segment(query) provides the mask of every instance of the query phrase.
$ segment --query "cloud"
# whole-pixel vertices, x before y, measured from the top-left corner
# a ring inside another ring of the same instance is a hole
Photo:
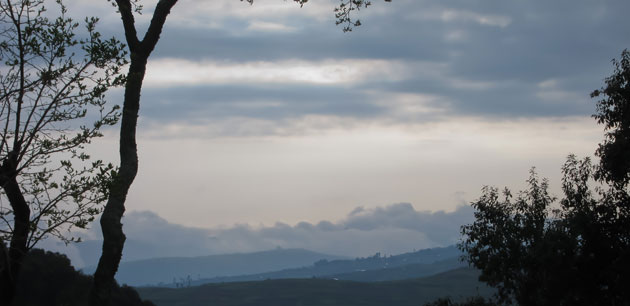
[[[334,60],[316,61],[286,60],[271,62],[264,61],[244,62],[193,61],[173,58],[161,58],[148,63],[148,73],[145,79],[145,86],[159,88],[198,85],[225,84],[266,84],[271,83],[284,84],[303,83],[339,85],[358,83],[377,78],[382,82],[390,82],[402,79],[406,74],[410,74],[403,63],[383,60]]]
[[[503,28],[508,26],[511,22],[511,18],[506,16],[494,15],[485,15],[470,11],[452,10],[444,10],[440,16],[440,19],[446,22],[461,21],[471,21],[477,23],[481,25],[496,26]]]
[[[253,6],[243,1],[233,0],[224,1],[208,0],[199,0],[194,2],[178,4],[173,10],[173,14],[169,17],[171,22],[176,26],[195,27],[203,28],[208,26],[210,20],[219,23],[234,19],[246,21],[253,20],[275,20],[274,23],[279,24],[278,21],[287,21],[295,23],[299,20],[309,19],[312,23],[333,18],[332,10],[336,3],[332,1],[319,1],[306,4],[304,8],[290,1],[280,1],[256,0]],[[299,19],[294,17],[299,15]]]
[[[284,24],[272,22],[262,21],[251,21],[247,29],[252,31],[267,32],[293,32],[297,31],[297,27],[288,26]]]
[[[377,208],[369,208],[357,207],[342,220],[335,222],[325,220],[317,223],[300,222],[293,226],[279,222],[272,226],[256,227],[244,224],[221,228],[206,229],[183,226],[171,223],[154,213],[147,211],[131,211],[122,218],[127,239],[123,256],[125,261],[153,257],[194,256],[266,250],[278,247],[289,248],[302,248],[331,254],[350,256],[365,256],[380,252],[387,254],[396,254],[424,248],[451,245],[459,240],[459,226],[472,221],[472,207],[462,205],[452,212],[440,212],[418,211],[409,203],[402,203]],[[88,241],[77,245],[69,253],[76,265],[96,263],[100,242],[96,239],[100,230],[96,227],[85,235]]]
[[[473,23],[484,26],[493,26],[503,28],[508,26],[512,23],[512,19],[508,16],[497,15],[493,14],[484,14],[469,10],[456,9],[445,7],[433,7],[428,9],[415,11],[412,13],[407,15],[407,18],[420,21],[440,21],[446,23]]]
[[[418,123],[432,116],[438,120],[460,116],[478,116],[489,120],[550,117],[588,116],[594,110],[587,95],[610,71],[609,61],[630,43],[627,33],[628,20],[621,12],[630,9],[630,2],[617,0],[605,3],[589,1],[530,1],[519,3],[476,1],[445,3],[441,1],[398,1],[387,4],[380,3],[360,13],[365,25],[350,34],[343,34],[335,25],[330,11],[336,1],[310,2],[303,8],[281,1],[258,1],[252,6],[235,1],[204,1],[198,4],[179,4],[170,16],[159,45],[151,59],[145,92],[145,100],[173,100],[193,106],[182,108],[191,112],[183,113],[161,103],[154,103],[142,116],[188,123],[196,114],[275,121],[322,115],[349,117],[360,120],[385,119],[391,121]],[[541,89],[537,85],[551,79],[558,80],[558,89]],[[423,97],[440,97],[428,106]],[[194,25],[195,21],[214,24],[209,27]],[[407,98],[414,95],[420,97],[417,102]],[[404,106],[397,97],[407,97]],[[409,110],[412,115],[396,116]]]
[[[416,211],[412,205],[408,203],[397,204],[363,211],[349,216],[344,223],[349,228],[364,230],[377,230],[385,228],[398,228],[416,232],[424,233],[429,240],[438,245],[445,245],[454,243],[460,238],[459,231],[459,227],[472,221],[472,208],[468,206],[461,206],[452,212],[448,212],[440,211],[436,212],[424,211]]]

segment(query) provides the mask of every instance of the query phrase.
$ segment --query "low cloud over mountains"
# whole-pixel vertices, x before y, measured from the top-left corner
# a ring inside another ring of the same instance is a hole
[[[272,226],[263,226],[257,227],[245,224],[235,225],[230,227],[209,229],[187,227],[171,223],[151,211],[130,211],[123,219],[127,240],[122,261],[135,260],[156,257],[195,256],[241,252],[250,252],[278,248],[302,248],[324,253],[354,257],[367,256],[379,252],[386,254],[396,254],[424,248],[449,245],[457,242],[459,238],[459,227],[472,221],[472,207],[462,206],[451,212],[437,211],[439,212],[417,211],[410,203],[400,203],[384,207],[370,208],[357,207],[339,222],[323,221],[316,223],[300,222],[293,226],[279,222]],[[61,250],[68,254],[76,266],[94,265],[98,259],[101,243],[99,239],[100,229],[94,228],[84,236],[85,242]]]

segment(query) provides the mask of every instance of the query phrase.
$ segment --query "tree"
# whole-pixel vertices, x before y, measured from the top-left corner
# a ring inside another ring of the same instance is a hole
[[[85,151],[85,145],[101,135],[101,127],[115,124],[118,118],[117,108],[106,109],[105,94],[110,87],[124,84],[124,78],[119,75],[119,69],[125,62],[123,45],[115,39],[104,40],[95,29],[98,19],[85,18],[86,37],[77,37],[78,23],[65,16],[66,9],[60,0],[56,1],[60,12],[59,17],[49,19],[44,0],[2,0],[0,4],[0,60],[2,64],[0,78],[0,216],[0,258],[4,259],[0,264],[0,303],[9,304],[15,292],[16,282],[24,255],[43,238],[54,236],[67,243],[78,240],[69,233],[72,228],[85,228],[101,210],[100,205],[106,198],[106,186],[113,167],[98,160],[93,161]],[[5,253],[4,241],[9,241],[9,247]]]
[[[496,297],[500,305],[515,302],[520,305],[623,305],[630,297],[626,289],[630,281],[630,265],[626,262],[630,255],[628,215],[619,208],[628,203],[627,194],[621,194],[614,188],[595,192],[590,188],[596,168],[591,164],[589,159],[579,160],[571,154],[564,165],[562,185],[564,197],[559,203],[549,195],[547,181],[539,180],[533,171],[528,181],[529,189],[520,193],[515,200],[507,189],[500,195],[496,188],[485,187],[481,198],[472,204],[475,209],[475,222],[461,228],[466,239],[459,246],[465,253],[464,257],[475,267],[481,270],[480,280],[498,289]],[[553,205],[560,206],[552,210]]]
[[[475,208],[475,222],[461,228],[465,239],[459,247],[465,252],[465,257],[472,265],[481,270],[480,280],[497,289],[498,304],[509,304],[514,300],[520,305],[563,305],[561,297],[568,296],[567,291],[556,287],[566,284],[565,275],[561,272],[572,271],[565,265],[571,265],[564,256],[573,254],[571,240],[567,242],[561,227],[555,225],[557,218],[549,208],[555,199],[549,195],[547,181],[539,179],[533,169],[528,180],[529,189],[519,193],[515,199],[507,188],[501,193],[495,187],[484,187],[482,197],[471,205]],[[556,255],[549,252],[560,252]]]
[[[599,165],[594,166],[588,158],[581,160],[570,154],[562,168],[563,175],[562,186],[564,197],[558,202],[548,194],[548,183],[544,180],[540,181],[533,170],[528,181],[529,189],[520,193],[515,201],[507,188],[501,197],[497,189],[485,187],[481,198],[472,204],[475,209],[475,222],[462,227],[463,241],[460,246],[470,264],[481,270],[481,280],[498,289],[497,299],[501,305],[516,302],[520,305],[627,305],[630,300],[630,294],[627,290],[630,280],[630,199],[627,188],[630,175],[627,159],[630,155],[629,137],[630,123],[628,105],[630,101],[630,53],[623,51],[621,61],[614,61],[616,74],[606,79],[607,87],[592,93],[593,98],[604,94],[606,99],[598,101],[596,119],[607,130],[605,142],[600,145],[596,153],[601,159]]]
[[[119,141],[120,151],[120,164],[119,171],[109,186],[109,196],[100,220],[103,236],[103,243],[102,252],[94,276],[94,284],[90,296],[90,304],[94,306],[103,306],[108,304],[110,293],[115,283],[114,277],[121,259],[124,243],[126,238],[122,229],[121,219],[125,210],[125,202],[128,191],[135,178],[138,168],[138,159],[136,139],[136,128],[139,111],[141,90],[148,60],[158,41],[167,17],[178,0],[158,0],[150,24],[143,38],[139,39],[135,24],[134,13],[142,10],[138,0],[107,0],[117,7],[122,20],[126,42],[129,49],[130,65],[126,80]],[[371,5],[371,1],[359,0],[340,0],[340,4],[335,10],[337,25],[344,24],[344,32],[351,31],[353,27],[361,25],[360,21],[353,18],[352,14],[356,11]],[[309,0],[292,0],[302,6]],[[252,5],[255,0],[244,0]]]
[[[605,79],[606,87],[596,90],[591,93],[591,98],[603,96],[605,97],[597,103],[597,113],[593,116],[599,124],[603,124],[606,131],[603,143],[599,145],[596,154],[600,159],[600,166],[597,174],[599,178],[609,183],[613,183],[622,188],[625,187],[630,179],[630,51],[624,50],[619,61],[615,60],[612,61],[615,67],[615,73],[611,76]]]

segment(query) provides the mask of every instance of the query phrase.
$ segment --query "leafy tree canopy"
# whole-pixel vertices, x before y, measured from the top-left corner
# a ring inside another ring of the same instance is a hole
[[[606,131],[605,136],[605,140],[598,147],[596,154],[600,159],[600,167],[597,172],[597,177],[620,187],[625,187],[630,180],[630,51],[624,50],[621,55],[621,59],[612,61],[615,67],[615,71],[613,75],[605,79],[606,86],[592,92],[590,97],[602,97],[597,104],[597,112],[593,116],[599,124],[603,124]]]
[[[593,165],[588,157],[581,160],[570,154],[562,168],[562,182],[563,198],[559,201],[548,193],[548,181],[539,179],[533,169],[528,180],[529,188],[515,196],[507,189],[500,193],[497,188],[484,187],[482,196],[472,204],[475,209],[475,222],[462,227],[463,241],[460,246],[470,264],[482,271],[481,280],[498,289],[496,299],[501,304],[516,303],[520,305],[627,305],[630,300],[630,293],[627,289],[630,281],[630,197],[626,187],[630,177],[630,108],[630,52],[623,51],[621,61],[614,61],[615,73],[605,80],[607,86],[593,93],[592,97],[605,96],[598,103],[595,119],[607,129],[606,138],[595,153],[601,158],[599,165]]]

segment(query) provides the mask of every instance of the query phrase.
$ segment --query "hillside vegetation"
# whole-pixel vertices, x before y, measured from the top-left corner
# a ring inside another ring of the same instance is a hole
[[[20,272],[18,289],[12,305],[21,306],[40,306],[44,305],[59,306],[87,306],[88,294],[94,278],[77,271],[71,266],[70,261],[65,255],[46,251],[39,249],[32,249],[25,258],[24,265]],[[135,289],[127,286],[120,286],[116,284],[113,289],[110,306],[150,306],[155,304],[141,300]]]
[[[210,284],[185,288],[141,288],[137,289],[143,299],[148,299],[159,306],[202,306],[211,305],[234,306],[252,306],[256,305],[293,306],[297,305],[308,306],[381,306],[385,305],[408,306],[418,306],[441,297],[449,296],[456,300],[461,300],[467,297],[480,295],[489,296],[493,293],[492,289],[477,281],[479,271],[469,268],[461,268],[425,278],[411,280],[383,282],[375,282],[371,283],[323,279],[288,279],[216,284]]]

